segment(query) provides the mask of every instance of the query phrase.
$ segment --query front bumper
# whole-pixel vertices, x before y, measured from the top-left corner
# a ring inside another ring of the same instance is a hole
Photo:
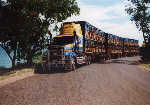
[[[44,63],[43,64],[42,63],[43,69],[48,70],[71,70],[72,69],[72,65],[71,67],[72,63],[70,62],[65,61],[61,62],[59,60],[59,64],[58,62],[54,62]]]

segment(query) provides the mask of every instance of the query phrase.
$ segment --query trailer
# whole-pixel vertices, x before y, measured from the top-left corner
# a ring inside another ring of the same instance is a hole
[[[123,41],[124,41],[123,44],[123,55],[126,56],[130,57],[131,56],[137,56],[139,53],[139,49],[138,40],[126,38],[124,38]]]

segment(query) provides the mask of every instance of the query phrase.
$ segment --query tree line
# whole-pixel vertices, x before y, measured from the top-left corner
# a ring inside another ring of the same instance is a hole
[[[42,49],[46,48],[47,46],[46,45],[48,41],[47,39],[48,39],[46,35],[47,33],[52,31],[53,30],[49,30],[50,25],[56,23],[61,22],[69,17],[73,15],[78,15],[80,11],[80,9],[77,4],[76,0],[10,0],[4,1],[0,0],[0,47],[2,47],[6,52],[10,59],[12,63],[12,68],[16,67],[15,66],[15,62],[18,62],[23,59],[29,65],[31,65],[33,61],[32,60],[33,57],[37,55],[41,54]]]
[[[12,63],[12,68],[16,67],[15,66],[15,61],[19,62],[22,58],[29,65],[33,63],[32,58],[37,55],[41,54],[41,51],[47,47],[48,39],[46,34],[51,32],[53,30],[49,30],[50,25],[52,24],[56,24],[59,22],[61,22],[69,17],[73,15],[78,15],[80,12],[80,8],[79,8],[76,0],[5,0],[7,1],[0,0],[0,47],[2,47],[6,52],[10,59]],[[130,2],[129,3],[126,8],[126,12],[130,15],[131,19],[136,25],[139,30],[143,32],[144,41],[146,44],[146,46],[150,46],[150,0],[127,0]]]

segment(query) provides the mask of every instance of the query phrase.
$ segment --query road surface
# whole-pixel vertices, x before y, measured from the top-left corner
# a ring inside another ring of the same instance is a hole
[[[31,77],[26,78],[10,84],[0,87],[0,105],[150,105],[150,72],[146,71],[139,66],[136,61],[139,60],[139,57],[125,57],[127,58],[116,59],[108,61],[104,63],[97,64],[93,64],[86,66],[81,67],[75,71],[62,73],[58,72],[49,74],[36,74]]]

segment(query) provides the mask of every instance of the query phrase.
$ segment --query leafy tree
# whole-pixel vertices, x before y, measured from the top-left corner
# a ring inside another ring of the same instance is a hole
[[[145,40],[146,45],[149,45],[150,43],[150,0],[129,0],[130,2],[130,3],[126,9],[127,13],[131,16],[131,21],[134,21],[138,29],[143,32],[144,42]]]
[[[27,60],[28,64],[32,64],[32,57],[37,54],[41,52],[41,51],[45,46],[46,36],[45,36],[48,31],[48,28],[50,24],[61,22],[66,19],[72,15],[76,15],[79,14],[79,10],[80,10],[77,4],[76,0],[9,0],[5,3],[0,0],[0,22],[1,20],[0,29],[0,45],[6,52],[10,58],[12,62],[12,68],[13,66],[14,68],[16,59],[18,60],[23,59]],[[13,56],[11,56],[11,53],[13,53]]]
[[[1,25],[0,30],[0,40],[1,44],[0,44],[1,46],[6,52],[10,58],[10,59],[12,62],[12,67],[16,66],[15,65],[17,46],[17,42],[19,41],[17,41],[19,37],[20,32],[17,29],[21,26],[18,23],[19,19],[18,21],[19,17],[21,19],[17,13],[18,12],[16,12],[12,10],[11,9],[6,3],[2,2],[1,5],[2,3],[0,11],[1,15],[0,20],[1,22],[0,27]],[[13,56],[9,55],[13,52]]]

